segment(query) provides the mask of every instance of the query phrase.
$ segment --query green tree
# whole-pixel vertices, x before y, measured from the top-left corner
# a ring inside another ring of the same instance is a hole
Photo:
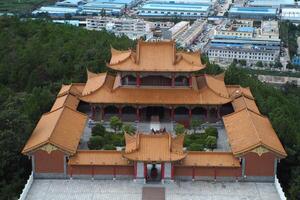
[[[133,125],[129,124],[124,124],[122,127],[123,134],[124,133],[126,133],[131,135],[135,133],[136,131],[136,129]]]
[[[262,61],[258,61],[256,64],[257,67],[262,68],[265,66],[263,64]]]
[[[192,143],[188,148],[189,151],[203,151],[204,150],[204,146],[202,144],[196,143]]]
[[[241,66],[246,66],[247,64],[246,60],[240,60],[239,62]]]
[[[105,127],[101,124],[96,124],[92,129],[92,135],[95,136],[104,136],[106,132],[106,131]]]
[[[217,146],[217,141],[216,137],[212,136],[208,136],[205,141],[206,145],[206,147],[212,150],[216,148]]]
[[[89,141],[88,146],[90,150],[97,150],[102,149],[104,143],[103,141],[103,137],[101,136],[92,136]]]
[[[199,119],[192,119],[191,123],[191,127],[193,130],[195,135],[197,129],[201,128],[201,126],[203,123],[203,121]]]
[[[118,117],[114,116],[110,118],[110,126],[115,132],[116,133],[121,129],[123,124],[122,122]]]
[[[186,129],[185,129],[184,125],[177,123],[175,127],[175,131],[176,135],[180,135],[185,133]]]
[[[205,130],[205,134],[208,136],[212,136],[218,138],[218,132],[217,128],[213,127],[209,126],[211,127],[207,127]]]

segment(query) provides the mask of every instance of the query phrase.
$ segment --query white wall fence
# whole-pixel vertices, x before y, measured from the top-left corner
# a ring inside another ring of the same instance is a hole
[[[275,178],[275,187],[279,195],[281,200],[286,200],[287,199],[284,193],[277,177],[276,175]]]
[[[33,172],[31,172],[31,174],[28,179],[26,184],[20,196],[19,200],[25,200],[30,189],[33,182]]]

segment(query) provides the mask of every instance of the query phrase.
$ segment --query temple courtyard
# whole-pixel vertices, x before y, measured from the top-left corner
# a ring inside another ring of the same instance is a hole
[[[242,182],[209,182],[203,181],[167,183],[163,184],[147,184],[137,183],[127,180],[118,180],[114,181],[110,180],[79,180],[39,179],[35,179],[28,193],[27,200],[94,200],[98,199],[105,200],[161,200],[228,200],[278,200],[280,199],[275,187],[274,183]]]

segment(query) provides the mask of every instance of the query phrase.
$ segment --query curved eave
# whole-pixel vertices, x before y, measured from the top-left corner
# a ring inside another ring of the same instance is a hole
[[[188,72],[196,72],[205,69],[206,67],[205,65],[201,66],[193,66],[191,67],[192,69],[179,68],[179,67],[170,68],[166,70],[162,70],[158,68],[147,69],[143,68],[141,70],[138,65],[134,64],[132,65],[136,65],[136,67],[124,66],[120,66],[119,64],[125,61],[125,60],[121,62],[116,64],[107,64],[107,68],[108,67],[114,70],[122,72],[183,72],[181,73]]]
[[[169,159],[145,159],[141,158],[137,155],[135,154],[138,152],[133,152],[131,153],[125,153],[124,152],[123,157],[128,159],[129,160],[134,161],[151,162],[172,162],[179,161],[185,158],[187,154],[185,153],[180,155],[173,153],[171,154],[171,158]]]

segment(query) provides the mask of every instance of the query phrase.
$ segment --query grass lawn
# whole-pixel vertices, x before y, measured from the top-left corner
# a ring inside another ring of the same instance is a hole
[[[42,5],[42,4],[53,3],[57,1],[55,0],[0,0],[0,12],[6,12],[19,13],[23,13],[30,12],[34,9]]]

